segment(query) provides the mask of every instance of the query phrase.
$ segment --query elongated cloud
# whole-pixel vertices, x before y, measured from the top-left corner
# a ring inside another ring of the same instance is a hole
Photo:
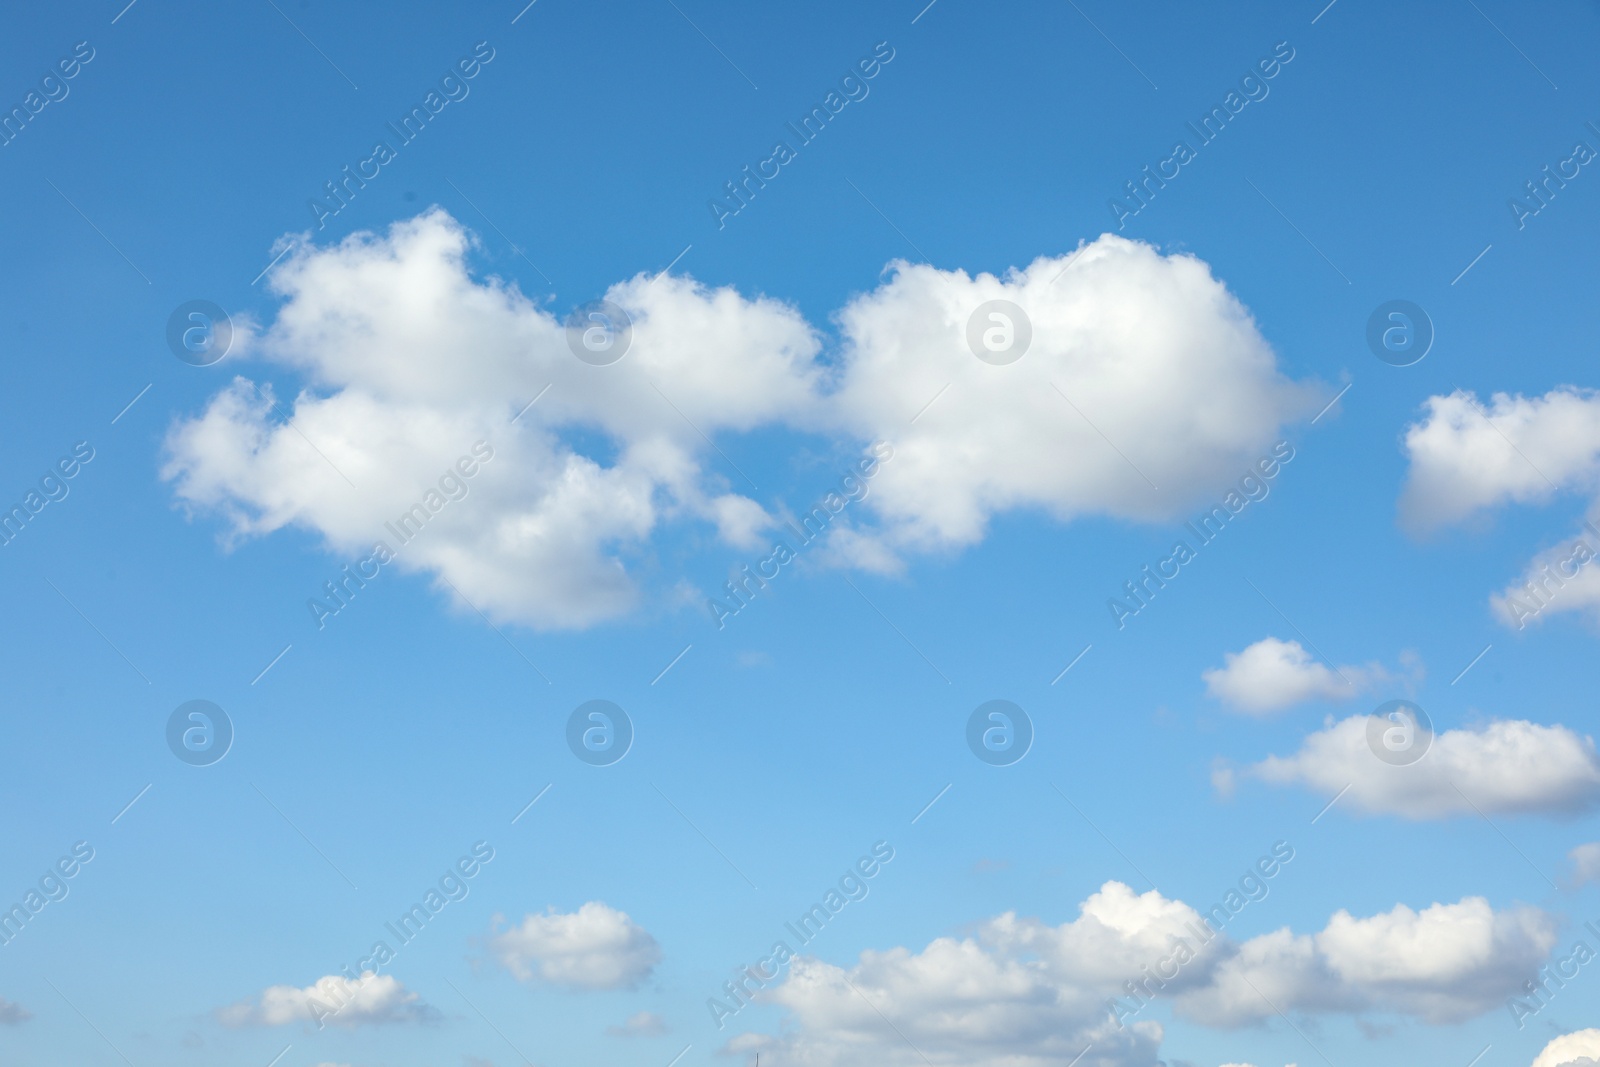
[[[1216,929],[1205,942],[1205,919],[1194,908],[1153,891],[1139,894],[1110,881],[1083,903],[1078,917],[1057,926],[1007,913],[978,925],[968,938],[938,938],[919,951],[902,948],[865,952],[848,969],[806,957],[796,958],[784,983],[759,996],[789,1013],[780,1036],[747,1033],[729,1042],[730,1051],[759,1052],[776,1067],[886,1065],[890,1067],[1039,1067],[1067,1062],[1091,1049],[1083,1061],[1107,1067],[1154,1067],[1161,1052],[1162,1027],[1151,1019],[1115,1018],[1113,1005],[1133,1003],[1128,991],[1156,971],[1173,975],[1156,991],[1181,1016],[1212,1027],[1237,1028],[1277,1017],[1277,1011],[1401,1015],[1433,1022],[1457,1021],[1499,1009],[1556,944],[1556,919],[1528,906],[1497,911],[1479,897],[1415,910],[1405,905],[1365,918],[1341,910],[1319,931],[1299,935],[1286,928],[1237,943]],[[1180,942],[1192,949],[1181,966],[1172,964]]]
[[[584,627],[631,612],[645,599],[635,565],[668,536],[707,532],[740,551],[766,544],[780,505],[764,500],[732,458],[736,435],[773,430],[824,436],[831,450],[851,457],[882,437],[897,448],[861,507],[834,528],[832,560],[893,570],[914,553],[959,549],[980,542],[993,515],[1039,508],[1063,520],[1099,514],[1142,521],[1168,518],[1239,475],[1287,422],[1313,409],[1316,391],[1285,378],[1247,311],[1200,260],[1111,236],[1000,277],[895,263],[885,281],[840,311],[838,353],[824,352],[824,336],[791,305],[669,275],[623,280],[605,294],[631,318],[631,342],[619,362],[600,367],[575,357],[562,322],[507,282],[470,275],[471,235],[437,207],[380,235],[360,233],[328,248],[299,245],[269,277],[281,306],[269,326],[239,330],[241,351],[302,377],[300,387],[280,388],[242,373],[168,433],[163,474],[187,509],[222,517],[233,540],[295,527],[314,533],[343,559],[362,560],[383,540],[399,570],[435,576],[441,589],[495,617],[545,628]],[[982,362],[969,346],[969,322],[987,300],[1009,300],[1031,324],[1028,350],[1009,366]],[[470,476],[449,473],[475,445],[493,452]]]
[[[1353,698],[1387,675],[1377,666],[1365,668],[1347,665],[1334,670],[1317,661],[1296,641],[1267,637],[1236,653],[1224,653],[1224,668],[1205,670],[1202,675],[1210,695],[1247,714],[1267,715],[1312,699],[1343,701]]]
[[[1341,803],[1372,813],[1387,813],[1420,820],[1475,814],[1578,814],[1600,804],[1600,763],[1592,740],[1560,725],[1547,726],[1521,720],[1496,721],[1476,730],[1447,730],[1434,737],[1430,749],[1418,762],[1398,767],[1377,759],[1368,743],[1367,716],[1353,716],[1308,736],[1297,753],[1286,757],[1272,756],[1248,769],[1247,774],[1276,785],[1299,784],[1332,798],[1349,788]]]
[[[352,1028],[366,1025],[428,1021],[438,1014],[392,976],[367,971],[355,982],[338,975],[327,976],[304,988],[287,985],[271,985],[258,996],[218,1010],[217,1017],[224,1025],[232,1027],[286,1025],[299,1022],[314,1026],[335,1025]]]

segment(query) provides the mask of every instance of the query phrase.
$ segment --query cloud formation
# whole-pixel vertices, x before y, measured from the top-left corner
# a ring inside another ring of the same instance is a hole
[[[1546,1045],[1530,1067],[1593,1067],[1600,1062],[1600,1029],[1587,1029],[1557,1037]]]
[[[353,982],[339,975],[328,975],[305,988],[283,985],[268,986],[260,995],[218,1010],[216,1014],[221,1024],[231,1027],[260,1026],[279,1026],[298,1022],[349,1027],[377,1024],[431,1021],[437,1013],[394,977],[366,971],[359,982]]]
[[[489,949],[521,981],[534,978],[573,989],[596,990],[632,987],[649,976],[662,956],[655,938],[633,922],[627,914],[593,900],[572,913],[560,913],[551,908],[544,914],[527,914],[520,925],[493,932],[488,939]]]
[[[1276,785],[1298,784],[1332,798],[1349,787],[1341,803],[1372,813],[1394,814],[1417,820],[1476,814],[1575,814],[1591,809],[1600,799],[1600,763],[1592,740],[1560,725],[1546,726],[1523,720],[1500,720],[1475,729],[1447,730],[1437,734],[1425,756],[1413,765],[1395,766],[1379,760],[1368,745],[1367,716],[1357,714],[1306,737],[1299,751],[1289,756],[1271,756],[1247,769],[1246,774]]]
[[[1070,1061],[1092,1045],[1082,1062],[1104,1067],[1155,1067],[1164,1033],[1158,1022],[1115,1020],[1109,1006],[1161,960],[1171,960],[1178,938],[1197,944],[1203,918],[1187,904],[1110,881],[1083,903],[1078,918],[1057,926],[1007,913],[980,924],[968,938],[938,938],[921,950],[866,951],[848,970],[804,956],[794,961],[789,979],[760,997],[787,1010],[789,1017],[779,1035],[744,1034],[729,1043],[730,1051],[760,1052],[777,1067],[933,1064],[937,1067],[1037,1067]],[[1498,1008],[1555,945],[1557,920],[1531,907],[1497,912],[1479,897],[1433,905],[1416,912],[1404,905],[1365,919],[1338,911],[1320,932],[1296,935],[1287,928],[1237,943],[1218,931],[1160,990],[1180,1016],[1209,1026],[1236,1027],[1258,1023],[1284,1011],[1400,1014],[1434,1022],[1466,1019]]]
[[[1387,674],[1377,665],[1366,668],[1347,665],[1334,670],[1316,660],[1296,641],[1286,641],[1269,636],[1237,653],[1224,653],[1224,667],[1205,670],[1202,675],[1210,695],[1247,714],[1264,716],[1312,699],[1350,700]]]
[[[1426,417],[1408,427],[1403,441],[1410,465],[1400,505],[1403,522],[1421,532],[1429,532],[1507,503],[1543,503],[1564,489],[1593,494],[1600,488],[1600,392],[1561,386],[1538,398],[1495,393],[1486,409],[1472,392],[1460,391],[1426,400]]]
[[[977,543],[996,514],[1039,509],[1062,521],[1093,514],[1146,522],[1170,517],[1232,478],[1292,420],[1314,409],[1316,390],[1288,380],[1246,310],[1200,260],[1106,234],[1069,257],[1044,258],[1002,277],[894,263],[883,282],[839,311],[837,350],[791,305],[669,275],[626,279],[605,294],[632,318],[632,343],[619,363],[596,367],[574,357],[561,322],[506,281],[470,275],[471,234],[437,207],[377,235],[362,232],[326,248],[300,244],[269,277],[281,305],[269,326],[237,331],[240,352],[302,376],[305,387],[291,397],[241,375],[168,433],[163,474],[184,507],[224,518],[230,538],[259,537],[290,526],[312,532],[340,556],[367,551],[475,441],[495,451],[463,496],[432,512],[426,531],[395,551],[400,569],[427,574],[492,617],[544,628],[581,628],[634,611],[645,597],[636,575],[660,535],[699,528],[742,550],[761,544],[778,506],[761,503],[715,439],[772,428],[822,436],[846,454],[886,437],[897,450],[859,516],[833,530],[833,560],[892,571],[911,553],[954,550]],[[979,361],[966,343],[968,318],[988,299],[1010,299],[1032,320],[1032,344],[1019,362],[1003,367]]]

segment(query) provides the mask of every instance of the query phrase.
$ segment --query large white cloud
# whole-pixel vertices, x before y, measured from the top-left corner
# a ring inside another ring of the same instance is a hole
[[[1205,670],[1202,675],[1210,695],[1248,714],[1265,715],[1313,699],[1341,701],[1351,699],[1375,682],[1387,677],[1386,673],[1378,666],[1358,667],[1349,665],[1333,669],[1317,661],[1295,640],[1286,641],[1269,636],[1237,653],[1224,653],[1224,667]]]
[[[1448,730],[1438,733],[1424,756],[1414,764],[1395,766],[1378,759],[1368,744],[1368,718],[1358,714],[1305,737],[1299,751],[1287,757],[1271,756],[1249,768],[1247,774],[1277,785],[1299,784],[1332,797],[1349,788],[1341,802],[1372,813],[1389,813],[1420,820],[1467,814],[1576,814],[1600,803],[1600,763],[1592,740],[1560,725],[1547,726],[1522,720],[1498,720],[1476,729]]]
[[[1008,913],[979,924],[967,938],[939,938],[917,953],[905,948],[864,952],[849,969],[801,956],[783,983],[757,995],[790,1015],[778,1035],[744,1034],[728,1043],[730,1051],[759,1052],[776,1067],[855,1067],[863,1065],[958,1067],[1057,1067],[1090,1049],[1080,1062],[1101,1067],[1154,1067],[1164,1033],[1155,1021],[1112,1017],[1111,998],[1130,1003],[1127,986],[1171,958],[1180,937],[1198,952],[1161,991],[1180,1015],[1206,1025],[1232,1027],[1253,1024],[1277,1014],[1267,999],[1285,1011],[1399,1014],[1435,1021],[1463,1019],[1498,1008],[1555,944],[1556,920],[1528,906],[1497,912],[1478,897],[1415,911],[1403,905],[1367,919],[1340,912],[1318,933],[1297,935],[1286,929],[1235,944],[1222,931],[1201,948],[1201,915],[1186,904],[1110,881],[1081,905],[1080,916],[1057,927]]]
[[[883,524],[868,540],[893,551],[960,548],[980,540],[992,515],[1019,507],[1041,510],[1063,520],[1091,514],[1145,521],[1170,518],[1246,473],[1288,420],[1316,409],[1315,391],[1286,379],[1248,312],[1199,258],[1162,255],[1147,245],[1106,234],[1069,257],[1041,258],[1002,277],[897,263],[882,286],[852,301],[839,315],[845,350],[830,413],[859,437],[893,439],[897,451],[878,479],[870,503]],[[1020,307],[1031,325],[1032,341],[1019,361],[1000,367],[975,359],[966,331],[974,312],[993,299]]]
[[[1587,1029],[1560,1036],[1548,1043],[1530,1067],[1592,1067],[1600,1062],[1600,1029]]]
[[[520,924],[490,934],[487,945],[498,960],[522,980],[538,977],[549,983],[580,989],[613,989],[633,986],[648,977],[662,956],[655,938],[631,920],[628,914],[591,900],[572,913],[559,913],[553,907],[544,914],[527,914]]]
[[[1090,513],[1142,520],[1167,517],[1241,475],[1287,422],[1313,405],[1312,390],[1286,380],[1247,312],[1201,261],[1107,235],[1068,258],[1043,259],[1005,278],[897,264],[885,282],[840,313],[841,351],[824,356],[822,336],[793,306],[671,276],[631,278],[605,294],[632,317],[632,346],[614,366],[593,367],[571,354],[561,322],[506,282],[470,275],[471,235],[436,208],[378,235],[360,233],[326,249],[300,244],[268,279],[283,306],[265,329],[239,331],[241,351],[304,375],[304,390],[280,397],[265,383],[240,377],[169,432],[164,474],[186,507],[226,517],[231,537],[261,536],[291,525],[313,532],[342,557],[363,554],[477,441],[494,451],[460,499],[434,509],[422,535],[398,550],[398,568],[438,576],[491,616],[543,627],[582,627],[629,612],[641,602],[637,565],[662,531],[699,523],[742,551],[759,544],[773,519],[715,439],[772,426],[823,434],[848,453],[881,436],[896,443],[854,525],[837,524],[835,557],[892,569],[908,551],[961,547],[980,539],[991,515],[1013,508],[1041,508],[1063,520]],[[981,363],[966,346],[966,322],[983,300],[1004,297],[1028,309],[1034,337],[1026,356],[1008,367]],[[951,388],[913,423],[909,421],[945,384]]]
[[[217,1010],[218,1020],[228,1026],[277,1026],[300,1022],[318,1026],[333,1025],[352,1027],[373,1024],[427,1021],[435,1017],[437,1013],[394,977],[367,971],[357,983],[338,975],[325,976],[304,989],[285,984],[268,987],[260,995]]]

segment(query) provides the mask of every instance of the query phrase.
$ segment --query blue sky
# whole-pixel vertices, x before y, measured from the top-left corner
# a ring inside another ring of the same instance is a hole
[[[1053,1065],[1566,1064],[1600,1060],[1600,976],[1546,980],[1579,942],[1600,953],[1600,767],[1592,742],[1600,583],[1579,544],[1599,550],[1600,408],[1596,378],[1596,4],[1239,4],[1220,10],[1093,4],[814,4],[781,11],[705,2],[392,5],[381,11],[290,0],[191,7],[121,0],[16,14],[0,47],[7,285],[0,503],[17,512],[0,553],[9,726],[0,902],[25,909],[0,950],[0,1049],[11,1064],[572,1065]],[[1293,854],[1146,1006],[1127,990],[1276,846]],[[1424,708],[1434,734],[1414,764],[1385,764],[1365,743],[1368,713],[1396,698]],[[1394,367],[1367,346],[1369,317],[1394,299],[1418,304],[1436,336],[1420,362]],[[995,767],[968,749],[968,717],[991,699],[1023,708],[1034,736],[1022,759]],[[592,699],[623,708],[634,736],[623,758],[597,766],[568,747],[569,717]],[[166,340],[175,309],[203,299],[229,314],[234,340],[220,361],[180,360]],[[168,747],[170,717],[194,699],[220,706],[234,734],[223,758],[197,766]],[[604,298],[632,321],[626,352],[609,366],[577,358],[567,313]],[[1012,363],[976,358],[971,316],[996,299],[1026,318],[1032,340]],[[875,871],[808,943],[787,930],[877,846]],[[797,955],[743,1007],[723,987],[782,940]],[[1141,607],[1124,592],[1183,538],[1193,551]],[[445,877],[444,903],[403,946],[387,929]],[[1182,141],[1193,155],[1140,205],[1125,196]],[[350,967],[354,1002],[327,1018],[317,983]],[[734,214],[725,186],[778,155],[787,153]],[[770,580],[717,622],[744,565]],[[324,184],[391,150],[338,205]],[[324,593],[346,565],[367,578],[342,607]],[[1230,518],[1205,545],[1185,525],[1217,506]],[[790,529],[820,504],[828,526],[806,545]],[[385,527],[416,507],[425,522],[404,544]],[[430,117],[409,143],[389,127],[417,107]],[[1218,107],[1228,122],[1207,144],[1189,127]],[[831,117],[809,141],[789,127],[818,107]],[[380,939],[394,957],[359,973]]]

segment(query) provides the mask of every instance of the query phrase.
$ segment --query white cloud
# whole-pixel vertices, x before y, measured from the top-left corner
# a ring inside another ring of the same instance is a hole
[[[9,1025],[18,1025],[29,1020],[33,1017],[32,1012],[22,1006],[3,997],[0,997],[0,1024]]]
[[[938,938],[918,953],[904,948],[864,952],[848,970],[807,957],[797,958],[783,983],[758,995],[790,1014],[778,1035],[744,1034],[728,1043],[729,1051],[758,1052],[775,1067],[855,1067],[868,1064],[907,1067],[929,1061],[936,1067],[1036,1067],[1070,1061],[1093,1043],[1085,1062],[1101,1067],[1153,1067],[1158,1061],[1163,1028],[1151,1019],[1113,1020],[1110,998],[1129,999],[1125,984],[1167,964],[1181,938],[1195,951],[1161,990],[1181,1016],[1207,1025],[1230,1027],[1254,1024],[1277,1014],[1250,986],[1251,982],[1286,1011],[1405,1014],[1431,1021],[1464,1019],[1499,1007],[1555,944],[1556,921],[1534,908],[1496,912],[1479,897],[1413,911],[1403,905],[1367,919],[1339,911],[1320,933],[1297,935],[1286,929],[1236,944],[1221,932],[1203,944],[1201,918],[1190,905],[1110,881],[1082,904],[1078,918],[1057,926],[1007,913],[980,924],[968,938]]]
[[[169,432],[164,475],[185,507],[225,517],[231,538],[262,536],[291,525],[311,532],[342,557],[364,553],[477,440],[496,455],[411,543],[399,549],[398,568],[433,575],[491,616],[544,628],[583,627],[630,612],[643,600],[635,563],[663,532],[698,523],[741,552],[760,544],[773,519],[706,439],[776,426],[826,434],[846,453],[882,435],[896,444],[863,507],[836,525],[833,559],[893,570],[907,552],[958,548],[979,541],[991,516],[1012,509],[1042,509],[1062,520],[1092,514],[1139,520],[1165,519],[1240,475],[1288,422],[1317,403],[1312,390],[1285,379],[1247,312],[1201,261],[1108,235],[1084,247],[1057,282],[1066,258],[1042,259],[1004,279],[897,263],[885,282],[841,311],[842,352],[824,360],[822,337],[793,306],[668,276],[621,281],[605,294],[632,316],[632,346],[616,365],[595,368],[572,356],[560,321],[500,279],[475,280],[466,269],[471,236],[436,208],[378,235],[360,233],[326,249],[301,245],[274,270],[269,283],[284,303],[268,327],[240,331],[241,351],[303,374],[306,390],[280,400],[269,385],[239,377]],[[1018,363],[1001,368],[977,361],[965,343],[966,321],[981,301],[1010,298],[1033,317],[1033,345]],[[908,420],[947,383],[949,391],[913,424]],[[1129,461],[1165,488],[1152,491]]]
[[[1600,1029],[1587,1029],[1560,1036],[1548,1043],[1530,1067],[1591,1067],[1600,1062]]]
[[[580,627],[624,613],[635,605],[639,593],[623,562],[665,522],[699,521],[716,527],[731,544],[746,547],[766,520],[758,504],[727,489],[727,478],[702,468],[707,436],[804,418],[813,403],[817,338],[793,308],[672,277],[621,282],[606,295],[633,315],[632,345],[621,363],[594,367],[572,356],[561,323],[501,281],[474,282],[464,266],[470,238],[450,216],[436,210],[393,226],[385,238],[360,233],[331,248],[293,253],[270,278],[286,303],[253,347],[268,359],[304,371],[311,388],[280,403],[269,388],[238,377],[201,414],[172,428],[164,473],[186,505],[226,514],[234,536],[262,535],[292,524],[317,533],[341,556],[366,551],[379,538],[397,550],[401,569],[437,574],[492,616],[542,627]],[[402,547],[383,528],[418,502],[473,443],[482,439],[495,454],[467,484],[467,496],[440,509],[413,542]],[[565,440],[583,432],[603,439],[607,447],[586,455]],[[549,386],[549,391],[518,420],[517,411]]]
[[[669,1032],[670,1028],[663,1017],[650,1011],[640,1011],[633,1014],[621,1025],[608,1027],[606,1032],[612,1036],[633,1037],[652,1037],[664,1035]]]
[[[1426,418],[1408,427],[1404,444],[1411,464],[1400,506],[1403,519],[1411,527],[1426,532],[1509,502],[1534,503],[1549,500],[1559,488],[1592,493],[1600,486],[1600,393],[1563,386],[1537,398],[1495,393],[1486,410],[1474,394],[1463,391],[1428,398]]]
[[[1502,624],[1519,630],[1552,614],[1570,612],[1585,615],[1593,623],[1600,624],[1600,566],[1594,563],[1600,543],[1588,530],[1537,554],[1530,560],[1521,578],[1490,598],[1492,611]]]
[[[1573,866],[1569,881],[1574,889],[1600,880],[1600,843],[1585,843],[1573,848],[1567,855]]]
[[[633,922],[627,914],[593,900],[572,913],[560,913],[551,908],[544,914],[527,914],[520,925],[492,932],[487,943],[499,961],[522,981],[536,976],[547,982],[579,989],[612,989],[632,986],[648,977],[662,956],[655,938]]]
[[[1201,261],[1107,234],[1068,257],[1043,258],[1001,277],[896,263],[884,284],[852,301],[838,316],[844,340],[842,367],[829,412],[859,438],[893,440],[896,455],[875,481],[868,502],[883,524],[870,539],[890,553],[961,548],[981,540],[991,516],[1013,509],[1041,510],[1062,521],[1093,514],[1142,521],[1169,519],[1241,475],[1272,445],[1284,423],[1319,406],[1316,391],[1286,379],[1248,312]],[[1018,362],[998,367],[976,360],[966,341],[967,322],[981,303],[1007,299],[1022,308],[1031,322],[1032,342]],[[865,560],[870,545],[853,549]]]
[[[218,1010],[218,1019],[226,1026],[276,1026],[299,1022],[353,1027],[370,1024],[428,1021],[437,1013],[392,976],[366,971],[358,984],[338,975],[325,976],[304,989],[282,984],[269,987],[258,996]]]
[[[1433,1023],[1457,1022],[1496,1009],[1519,990],[1522,977],[1535,972],[1556,942],[1557,920],[1533,907],[1520,907],[1496,913],[1483,898],[1469,897],[1455,904],[1434,904],[1418,912],[1404,905],[1368,918],[1355,918],[1344,910],[1335,914],[1321,933],[1296,936],[1286,928],[1245,941],[1234,955],[1222,962],[1206,986],[1178,994],[1177,1009],[1188,1018],[1214,1025],[1242,1025],[1271,1018],[1281,1010],[1401,1013]]]
[[[1413,765],[1393,766],[1378,759],[1367,744],[1367,716],[1355,715],[1308,736],[1297,753],[1287,757],[1271,756],[1247,769],[1247,774],[1277,785],[1299,784],[1331,797],[1350,787],[1341,803],[1369,812],[1394,814],[1413,819],[1433,819],[1462,814],[1574,814],[1600,803],[1600,764],[1592,741],[1561,725],[1547,726],[1521,720],[1496,721],[1477,729],[1447,730],[1437,734],[1425,756]]]
[[[1210,695],[1248,714],[1266,715],[1312,699],[1349,700],[1388,675],[1378,666],[1363,668],[1347,665],[1335,670],[1317,661],[1295,640],[1286,641],[1269,636],[1237,653],[1224,653],[1224,667],[1205,670],[1202,675]]]

